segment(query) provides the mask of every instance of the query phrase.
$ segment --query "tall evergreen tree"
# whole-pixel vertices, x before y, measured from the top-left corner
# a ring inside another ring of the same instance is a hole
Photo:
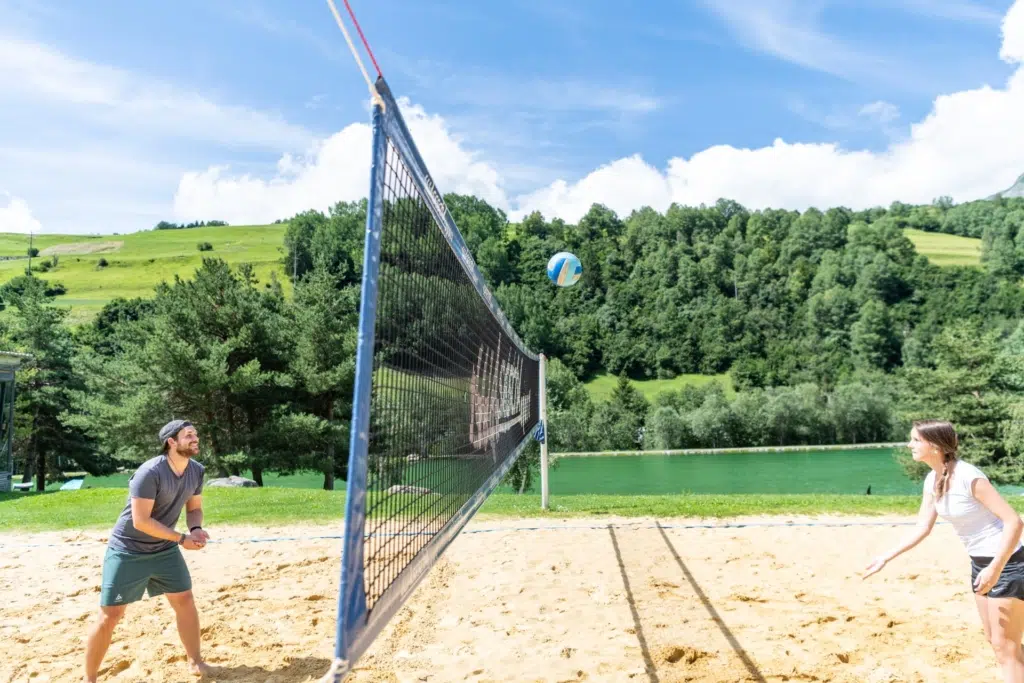
[[[296,288],[294,300],[294,352],[291,362],[291,373],[299,390],[289,432],[293,449],[301,443],[307,455],[301,464],[324,473],[323,489],[332,490],[336,476],[346,477],[350,420],[354,381],[358,315],[359,288],[355,286],[341,286],[341,278],[324,269],[316,269]],[[299,427],[303,435],[294,434]]]
[[[34,473],[37,491],[44,491],[48,477],[51,481],[67,470],[83,469],[92,474],[104,474],[112,471],[112,462],[98,454],[91,441],[81,430],[62,421],[61,416],[71,407],[71,393],[82,386],[82,379],[73,366],[74,345],[71,333],[63,323],[69,310],[48,305],[44,283],[34,278],[27,278],[21,291],[10,295],[9,303],[13,305],[14,313],[8,338],[14,348],[30,355],[17,372],[16,417],[16,431],[25,479]]]
[[[944,329],[934,340],[933,367],[905,369],[904,376],[906,382],[903,417],[907,424],[914,419],[938,418],[949,420],[957,430],[961,440],[960,452],[963,458],[981,468],[998,484],[1024,480],[1024,459],[1010,453],[1003,441],[1003,423],[1010,418],[1009,410],[1013,404],[1014,388],[1007,384],[1007,358],[1000,355],[1000,345],[997,332],[983,332],[966,323],[958,323]],[[905,459],[905,468],[918,475],[922,470]]]

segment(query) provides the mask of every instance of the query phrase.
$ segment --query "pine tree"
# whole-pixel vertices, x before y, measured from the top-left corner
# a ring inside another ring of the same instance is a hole
[[[30,355],[17,374],[16,429],[20,452],[24,453],[24,470],[27,476],[34,471],[37,491],[43,491],[48,477],[52,480],[68,469],[83,469],[91,474],[105,474],[112,470],[112,463],[98,454],[89,438],[79,429],[62,421],[61,417],[71,406],[71,392],[82,386],[82,380],[73,367],[74,342],[70,333],[62,324],[69,310],[47,306],[44,282],[27,277],[24,288],[9,297],[15,311],[9,338],[16,349]]]
[[[995,483],[1015,483],[1024,479],[1024,454],[1016,455],[1009,452],[1003,440],[1005,422],[1010,419],[1010,409],[1016,392],[1007,383],[1007,357],[1000,354],[1000,342],[996,331],[982,332],[969,323],[961,322],[946,328],[934,339],[933,367],[907,369],[904,374],[906,382],[903,417],[908,426],[912,420],[933,418],[949,420],[957,431],[960,439],[960,454],[963,459],[983,469]],[[903,461],[908,472],[919,475],[925,473],[921,467],[909,461],[909,455],[904,455]]]
[[[295,350],[291,362],[291,374],[296,380],[299,391],[295,407],[288,419],[291,435],[301,443],[306,456],[305,465],[324,473],[323,489],[333,490],[335,476],[346,477],[351,407],[354,383],[358,318],[359,288],[353,285],[341,287],[341,278],[323,269],[316,269],[296,288],[293,306]]]

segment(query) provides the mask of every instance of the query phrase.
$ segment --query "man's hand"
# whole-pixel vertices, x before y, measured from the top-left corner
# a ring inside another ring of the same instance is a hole
[[[202,549],[205,545],[205,541],[201,541],[197,542],[194,537],[195,536],[191,535],[186,536],[185,540],[181,543],[182,547],[188,550],[198,550]]]
[[[209,538],[209,534],[201,528],[196,528],[194,531],[190,532],[189,537],[193,544],[200,548],[204,547]]]

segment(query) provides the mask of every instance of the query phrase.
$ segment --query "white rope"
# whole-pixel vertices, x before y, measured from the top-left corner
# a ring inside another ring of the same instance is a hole
[[[327,1],[339,27],[342,32],[356,62],[359,67],[366,82],[372,99],[383,109],[385,108],[384,102],[374,87],[372,82],[355,46],[333,1],[334,0],[327,0]]]

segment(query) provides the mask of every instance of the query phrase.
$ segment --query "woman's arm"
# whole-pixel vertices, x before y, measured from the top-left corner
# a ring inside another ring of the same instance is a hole
[[[876,558],[867,568],[863,579],[881,570],[889,561],[913,548],[926,538],[934,527],[937,517],[934,504],[934,495],[930,492],[922,494],[922,500],[918,515],[918,521],[914,529],[902,543],[887,553]]]
[[[989,481],[984,478],[979,478],[972,481],[971,487],[972,495],[988,509],[1002,520],[1003,524],[1002,541],[998,555],[994,556],[989,566],[993,568],[992,572],[995,578],[999,576],[1006,563],[1017,547],[1024,526],[1024,522],[1019,515],[1002,497]]]

